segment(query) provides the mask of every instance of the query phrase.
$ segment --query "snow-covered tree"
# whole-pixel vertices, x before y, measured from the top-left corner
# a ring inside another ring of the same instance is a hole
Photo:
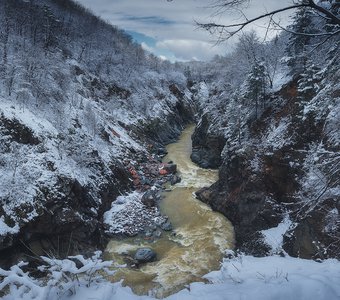
[[[288,55],[287,65],[290,67],[290,73],[294,76],[298,75],[305,70],[308,57],[308,53],[309,45],[312,39],[312,34],[316,33],[316,30],[313,25],[313,21],[314,15],[310,9],[305,7],[300,7],[297,11],[293,18],[293,24],[288,28],[292,32],[289,39],[286,50]]]
[[[301,77],[298,82],[298,86],[299,98],[303,101],[307,101],[312,99],[316,94],[319,87],[318,83],[319,83],[321,79],[320,73],[320,68],[311,62],[312,61],[306,61],[306,66],[304,71],[301,75]]]
[[[260,108],[265,108],[266,102],[266,97],[268,82],[268,77],[265,66],[263,62],[255,62],[252,68],[247,77],[246,82],[245,98],[248,100],[249,105],[253,106],[254,104],[255,110],[255,115],[256,119],[259,115]]]

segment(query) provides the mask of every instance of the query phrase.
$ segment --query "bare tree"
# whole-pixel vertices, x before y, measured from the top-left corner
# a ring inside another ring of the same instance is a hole
[[[9,39],[10,27],[9,19],[6,17],[4,21],[4,24],[3,31],[0,32],[0,43],[1,41],[3,45],[2,56],[2,63],[0,67],[0,73],[5,74],[8,61],[8,43]]]
[[[327,31],[321,33],[313,34],[313,36],[332,36],[340,33],[340,18],[339,16],[340,4],[338,0],[333,0],[325,1],[330,4],[329,8],[320,4],[313,0],[295,0],[292,5],[287,6],[274,10],[260,14],[253,18],[249,18],[243,13],[242,8],[246,4],[248,4],[250,0],[217,0],[212,3],[212,8],[216,9],[217,13],[222,13],[231,10],[238,10],[244,18],[239,22],[227,24],[211,23],[201,23],[197,22],[197,25],[213,34],[217,34],[220,41],[224,41],[241,32],[247,26],[261,19],[269,18],[269,22],[268,26],[273,25],[279,25],[272,20],[274,16],[286,11],[295,10],[301,8],[307,8],[313,11],[321,18],[325,19],[330,24],[334,25],[333,30]],[[296,34],[303,34],[305,33],[292,32]]]

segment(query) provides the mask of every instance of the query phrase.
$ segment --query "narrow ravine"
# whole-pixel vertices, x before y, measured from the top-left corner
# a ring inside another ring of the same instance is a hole
[[[157,252],[157,261],[145,265],[138,269],[123,269],[117,273],[115,280],[124,279],[124,284],[129,285],[137,294],[150,294],[157,297],[164,297],[181,289],[187,284],[194,281],[203,281],[202,276],[210,271],[218,269],[225,250],[233,247],[234,238],[232,225],[224,216],[213,211],[206,205],[194,198],[194,192],[203,187],[208,186],[215,182],[219,176],[216,170],[201,169],[190,160],[191,148],[191,136],[194,130],[194,124],[186,128],[177,142],[167,146],[168,155],[164,158],[165,162],[172,161],[177,165],[179,174],[182,179],[181,182],[169,188],[171,191],[164,192],[164,198],[161,203],[161,211],[169,217],[174,229],[172,233],[165,233],[158,239],[151,243],[139,237],[120,240],[112,240],[107,248],[110,258],[120,261],[122,260],[122,254],[132,252],[142,246],[150,247]]]

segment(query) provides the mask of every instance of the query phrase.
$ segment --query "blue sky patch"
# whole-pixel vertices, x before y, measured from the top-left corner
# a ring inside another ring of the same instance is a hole
[[[166,57],[168,60],[172,61],[176,61],[176,58],[174,54],[170,51],[169,50],[157,47],[157,40],[154,38],[138,32],[126,30],[125,32],[131,36],[132,36],[133,40],[138,43],[140,44],[144,43],[149,49],[155,55],[161,57]]]

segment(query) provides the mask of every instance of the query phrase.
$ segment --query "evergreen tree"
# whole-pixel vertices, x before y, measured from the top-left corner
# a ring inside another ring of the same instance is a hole
[[[303,102],[311,100],[316,94],[319,87],[318,84],[320,82],[321,78],[320,72],[320,68],[310,61],[307,61],[305,70],[301,75],[301,77],[298,82],[298,87],[299,97],[302,101],[303,104]]]
[[[267,85],[267,81],[268,75],[266,71],[265,65],[261,62],[256,61],[253,65],[251,70],[248,75],[246,82],[246,90],[245,97],[247,100],[255,103],[255,115],[257,119],[260,106],[265,107],[265,102]]]
[[[304,71],[306,66],[308,45],[309,45],[312,38],[311,34],[315,33],[316,31],[313,25],[313,13],[310,9],[305,7],[300,7],[297,11],[293,19],[293,25],[289,26],[289,30],[294,33],[291,34],[286,50],[288,55],[288,59],[287,64],[290,68],[290,73],[292,76],[296,76],[300,74]]]

